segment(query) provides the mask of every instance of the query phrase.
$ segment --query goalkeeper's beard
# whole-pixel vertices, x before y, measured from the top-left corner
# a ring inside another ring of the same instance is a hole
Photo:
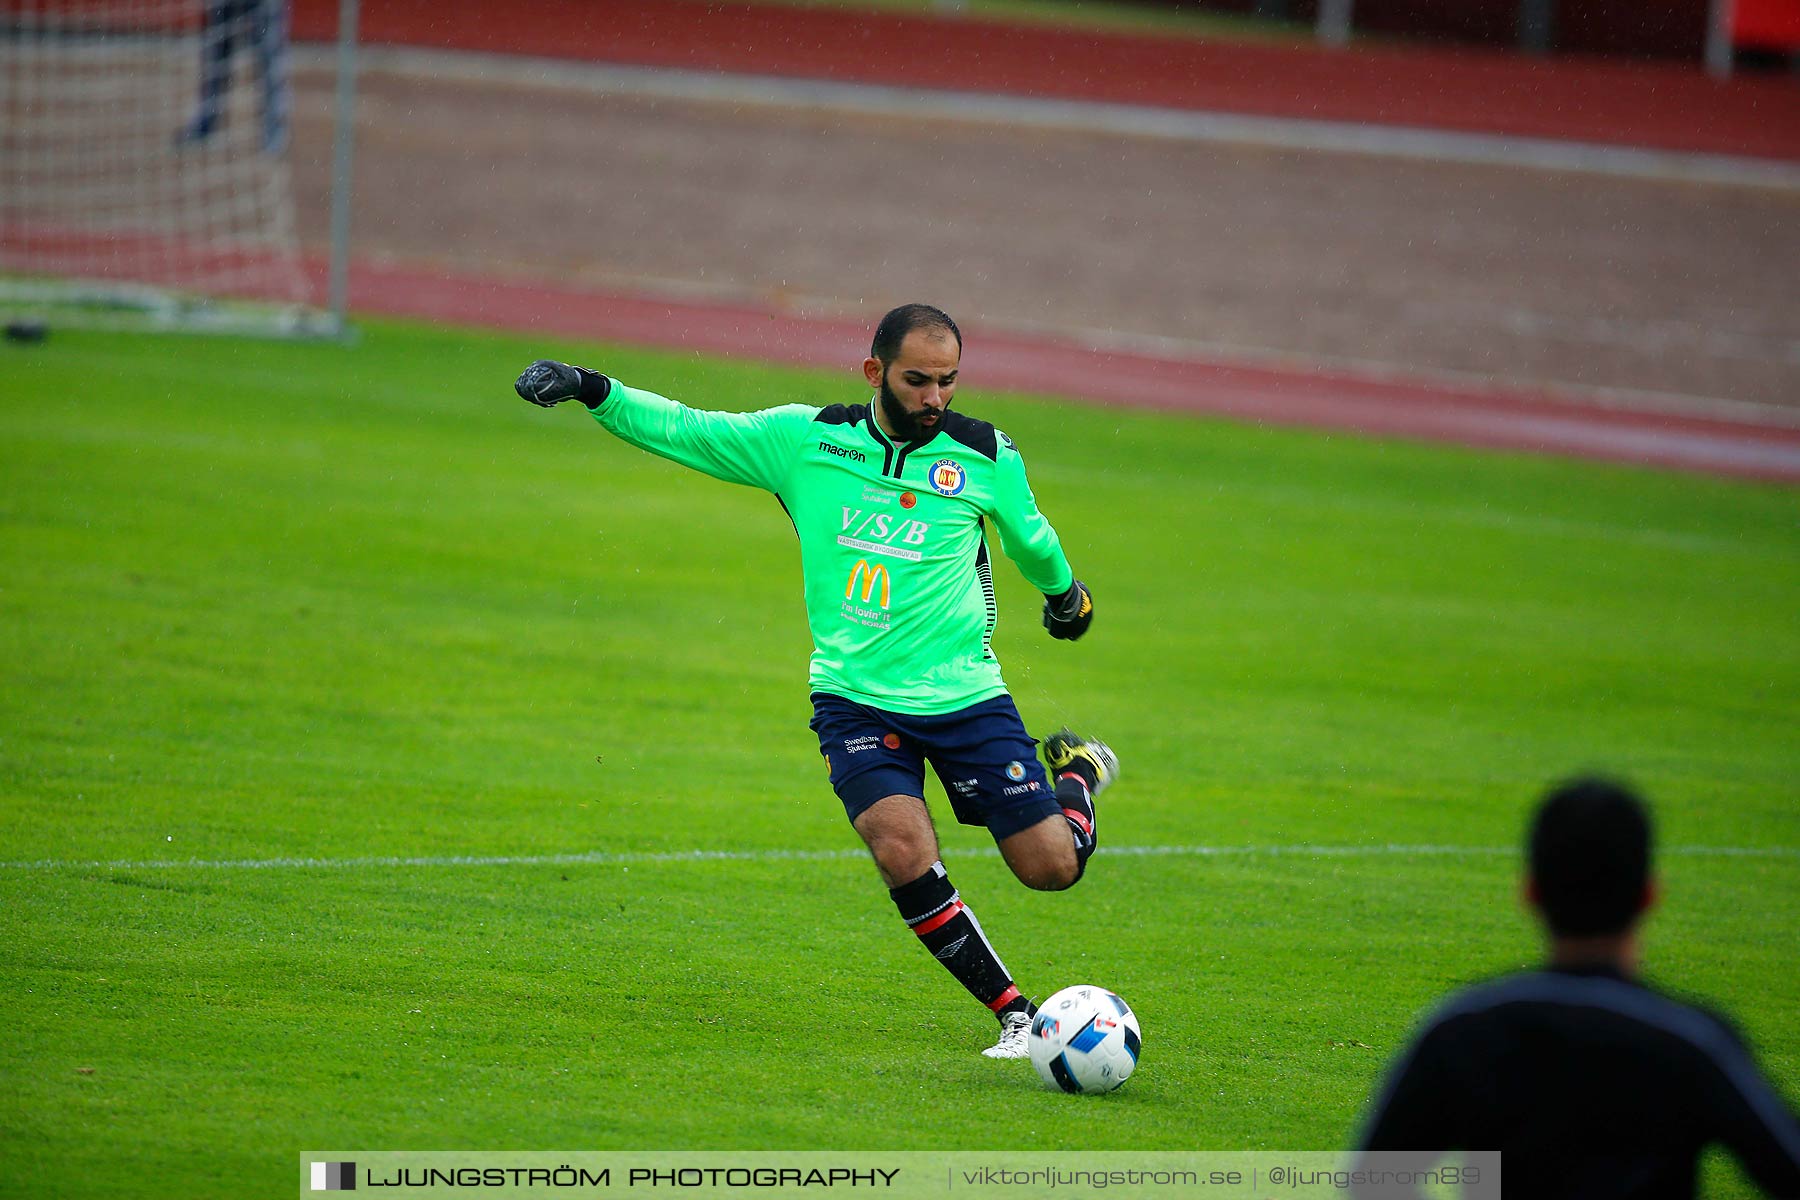
[[[924,414],[923,410],[917,414],[908,411],[899,396],[892,390],[884,370],[880,383],[878,402],[888,424],[902,441],[916,441],[936,432],[941,425],[943,410],[938,410],[938,421],[927,427],[921,424],[920,417]]]

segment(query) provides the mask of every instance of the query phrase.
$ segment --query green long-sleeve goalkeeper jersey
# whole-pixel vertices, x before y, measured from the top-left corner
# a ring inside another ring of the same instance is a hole
[[[809,625],[814,644],[809,677],[812,688],[905,714],[937,714],[957,710],[1006,691],[990,642],[998,616],[983,522],[992,521],[1005,551],[1032,585],[1049,596],[1064,593],[1073,579],[1055,531],[1038,510],[1014,443],[991,425],[947,410],[937,430],[920,442],[895,442],[884,434],[870,405],[816,407],[794,404],[741,414],[698,410],[615,381],[594,417],[625,441],[722,480],[766,489],[777,496],[799,535]]]

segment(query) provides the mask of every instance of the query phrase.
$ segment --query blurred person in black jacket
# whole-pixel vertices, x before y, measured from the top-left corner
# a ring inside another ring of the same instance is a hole
[[[1723,1144],[1770,1196],[1800,1197],[1800,1120],[1760,1071],[1736,1029],[1721,1015],[1664,996],[1638,980],[1638,927],[1655,900],[1650,819],[1643,801],[1621,784],[1589,777],[1554,788],[1537,812],[1529,835],[1526,897],[1548,934],[1548,962],[1541,968],[1469,988],[1440,1007],[1391,1070],[1359,1138],[1360,1163],[1429,1165],[1450,1150],[1499,1150],[1505,1194],[1537,1200],[1694,1197],[1699,1157],[1708,1145]],[[1409,1158],[1370,1158],[1371,1152],[1417,1152]],[[1389,1189],[1365,1194],[1411,1195]]]

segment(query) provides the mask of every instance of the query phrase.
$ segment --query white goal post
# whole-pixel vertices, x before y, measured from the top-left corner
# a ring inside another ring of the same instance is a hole
[[[0,0],[0,317],[12,322],[303,335],[341,332],[342,308],[329,312],[300,254],[288,157],[292,117],[288,71],[288,0]],[[340,67],[353,69],[354,18],[341,30]],[[336,156],[345,176],[333,180],[334,193],[348,194],[348,142]],[[340,139],[348,136],[348,112],[339,111]],[[346,246],[333,245],[335,279]]]

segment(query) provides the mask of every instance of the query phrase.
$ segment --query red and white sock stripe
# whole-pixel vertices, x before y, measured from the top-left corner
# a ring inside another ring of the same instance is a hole
[[[953,919],[959,913],[967,911],[959,896],[953,896],[952,900],[934,914],[929,915],[910,927],[915,934],[922,937],[936,930]]]
[[[1019,998],[1021,994],[1016,985],[1010,985],[998,997],[986,1002],[991,1011],[998,1012]]]

